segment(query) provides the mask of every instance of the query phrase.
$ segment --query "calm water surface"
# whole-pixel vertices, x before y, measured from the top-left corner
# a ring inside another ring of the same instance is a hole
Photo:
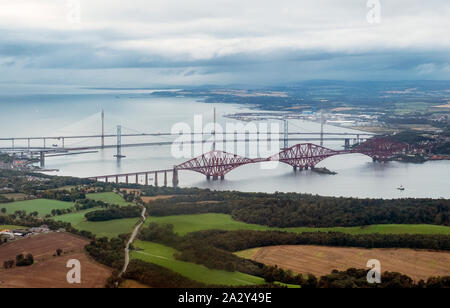
[[[225,124],[229,119],[222,117],[227,114],[249,111],[249,107],[229,104],[206,104],[191,98],[162,98],[139,94],[100,94],[96,95],[39,95],[16,97],[0,96],[0,137],[77,135],[101,133],[100,112],[103,107],[105,111],[107,133],[115,133],[116,125],[123,125],[123,133],[162,132],[169,132],[176,122],[185,122],[193,126],[194,115],[202,115],[205,123],[213,121],[213,107],[217,109],[218,123]],[[306,171],[295,174],[290,166],[280,164],[274,169],[268,169],[262,164],[243,166],[231,172],[224,181],[206,181],[202,175],[187,171],[180,171],[180,186],[192,186],[222,190],[236,190],[254,192],[298,192],[332,196],[372,197],[391,198],[416,197],[450,198],[450,161],[428,162],[424,164],[406,164],[393,162],[384,164],[373,163],[371,158],[356,154],[332,157],[319,164],[339,173],[335,175],[322,175]],[[160,169],[167,169],[186,160],[173,158],[170,146],[154,147],[124,148],[123,153],[127,158],[118,161],[113,157],[115,149],[106,149],[92,154],[47,158],[46,167],[61,170],[53,174],[85,177],[99,175]],[[293,120],[290,123],[290,131],[317,132],[321,129],[317,123]],[[122,143],[165,141],[173,141],[171,137],[140,138],[124,138]],[[66,146],[77,146],[98,145],[101,140],[66,140]],[[326,132],[352,132],[350,129],[326,126]],[[335,149],[342,149],[343,142],[326,142],[325,146]],[[47,145],[61,145],[61,141],[48,141]],[[402,184],[407,189],[401,193],[396,188]],[[108,139],[107,143],[114,143],[114,139]],[[10,143],[0,143],[2,147]],[[16,146],[25,145],[16,142]],[[35,145],[41,144],[36,140]]]

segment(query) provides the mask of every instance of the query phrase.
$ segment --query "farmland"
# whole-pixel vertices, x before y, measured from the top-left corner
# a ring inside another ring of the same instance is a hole
[[[16,255],[23,253],[32,253],[35,259],[35,264],[29,267],[18,267],[8,270],[0,269],[0,288],[12,288],[16,287],[25,288],[60,288],[62,287],[100,288],[105,286],[106,280],[111,275],[111,270],[97,263],[87,256],[84,251],[84,247],[88,242],[88,240],[66,233],[50,233],[36,236],[2,245],[0,252],[0,262],[8,260],[14,259]],[[82,265],[82,276],[81,285],[71,285],[67,283],[66,277],[68,270],[66,266],[68,260],[75,259],[80,261]],[[62,249],[64,254],[60,257],[55,257],[54,255],[57,249]]]
[[[229,272],[218,270],[211,270],[202,265],[199,265],[187,262],[179,261],[174,258],[174,254],[177,252],[175,249],[162,245],[149,242],[137,241],[133,245],[139,250],[131,252],[131,257],[134,259],[138,259],[165,267],[186,277],[196,281],[208,284],[236,286],[263,284],[265,279],[237,272]]]
[[[283,231],[299,233],[304,232],[312,232],[321,231],[325,232],[332,231],[353,234],[368,234],[372,233],[391,234],[450,234],[450,227],[445,226],[427,225],[378,225],[359,227],[345,227],[323,228],[309,228],[305,227],[295,228],[272,228],[260,225],[249,224],[233,220],[230,215],[220,214],[197,214],[195,215],[185,215],[158,217],[149,217],[146,222],[147,226],[151,222],[173,224],[175,232],[182,236],[188,233],[204,230],[215,229],[231,231],[235,230],[276,231],[278,230]]]
[[[365,268],[368,260],[372,259],[376,259],[381,262],[382,272],[388,271],[399,272],[407,275],[415,280],[426,279],[432,276],[443,276],[450,275],[450,252],[442,252],[407,249],[371,249],[330,247],[322,246],[273,246],[248,250],[236,253],[238,256],[249,259],[269,265],[276,265],[284,269],[303,274],[310,273],[319,276],[329,274],[333,269],[344,270],[351,268]]]
[[[85,219],[85,215],[90,212],[101,210],[100,208],[92,208],[90,209],[81,211],[60,216],[53,217],[54,220],[70,223],[76,229],[84,231],[88,231],[94,234],[98,237],[106,237],[111,238],[116,237],[121,234],[127,234],[131,232],[138,220],[137,218],[121,219],[99,222],[90,222]],[[122,206],[125,206],[134,203],[128,203],[119,195],[112,192],[100,193],[88,194],[87,198],[92,200],[101,201]]]
[[[90,209],[84,210],[81,211],[63,215],[61,216],[57,216],[53,217],[54,220],[59,221],[71,223],[73,227],[75,227],[85,220],[85,214],[89,213],[90,212],[99,210],[99,208],[94,208]]]
[[[18,229],[28,229],[28,228],[20,226],[14,225],[0,225],[0,230],[4,230],[7,229],[11,230]]]
[[[113,204],[121,206],[133,205],[133,203],[129,202],[127,202],[119,195],[113,192],[108,192],[104,193],[95,193],[87,194],[85,198],[98,201],[102,201],[111,204]]]
[[[123,219],[114,220],[101,222],[94,222],[86,221],[84,216],[86,213],[98,210],[97,208],[87,210],[55,217],[53,219],[57,221],[61,221],[70,223],[75,228],[79,230],[88,231],[94,234],[98,237],[106,237],[111,238],[116,237],[121,234],[127,234],[131,232],[138,220],[137,218]]]
[[[161,195],[157,196],[142,196],[141,198],[144,203],[149,203],[153,201],[160,200],[169,199],[175,197],[172,195]]]
[[[0,208],[5,208],[8,214],[12,214],[17,211],[26,211],[27,213],[38,212],[39,216],[43,217],[51,214],[52,210],[58,210],[56,209],[62,210],[71,208],[75,205],[70,202],[66,202],[54,200],[42,199],[34,199],[36,200],[20,201],[3,204],[0,205]]]
[[[119,288],[126,289],[146,289],[150,288],[149,286],[142,284],[134,280],[125,280],[120,284]]]
[[[9,193],[5,194],[2,194],[2,196],[11,200],[12,201],[23,201],[27,199],[28,197],[28,195],[23,193]]]

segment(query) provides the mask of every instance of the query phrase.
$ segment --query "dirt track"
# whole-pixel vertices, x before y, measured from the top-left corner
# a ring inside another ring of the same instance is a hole
[[[441,252],[406,249],[375,249],[349,248],[314,246],[276,246],[257,249],[252,258],[254,260],[269,265],[277,265],[282,268],[289,269],[297,273],[311,273],[317,276],[329,274],[333,269],[344,270],[351,268],[365,268],[366,264],[369,259],[378,259],[381,263],[382,271],[393,271],[402,273],[407,275],[415,280],[426,279],[432,276],[445,276],[450,275],[450,252]]]
[[[10,288],[14,287],[23,288],[100,288],[104,287],[107,279],[111,274],[111,269],[101,265],[94,261],[85,253],[84,248],[89,241],[73,235],[65,233],[49,233],[13,242],[0,246],[0,266],[3,266],[3,262],[7,260],[14,260],[16,255],[23,253],[32,253],[35,259],[35,264],[29,267],[22,267],[5,270],[0,268],[0,288]],[[72,285],[67,283],[66,275],[70,269],[66,267],[67,261],[71,259],[76,259],[80,261],[81,265],[81,285]],[[55,257],[53,256],[59,247],[65,252],[61,257]]]

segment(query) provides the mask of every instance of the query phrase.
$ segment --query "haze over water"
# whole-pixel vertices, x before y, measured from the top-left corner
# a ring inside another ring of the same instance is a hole
[[[250,111],[250,107],[227,104],[206,104],[191,98],[176,97],[170,98],[154,97],[140,93],[121,94],[70,95],[39,95],[15,97],[0,96],[0,107],[2,111],[0,118],[0,137],[79,135],[92,135],[101,133],[100,110],[105,109],[106,133],[114,133],[118,124],[123,125],[123,133],[147,133],[170,132],[173,125],[178,122],[186,122],[193,126],[194,115],[203,115],[204,123],[213,122],[213,107],[217,109],[218,123],[224,124],[233,120],[222,117],[227,114]],[[450,198],[450,193],[447,178],[450,173],[450,161],[429,162],[417,165],[392,162],[385,164],[373,163],[371,158],[357,154],[334,156],[320,163],[317,167],[325,167],[339,173],[335,175],[322,175],[307,171],[294,173],[291,166],[279,164],[276,169],[264,170],[258,164],[239,167],[227,175],[225,181],[207,181],[203,175],[188,171],[180,171],[180,186],[192,186],[222,190],[234,190],[254,192],[295,192],[334,196],[385,198],[420,197],[443,198]],[[113,157],[116,149],[107,149],[91,154],[47,158],[46,168],[59,169],[54,175],[66,175],[83,177],[171,168],[188,159],[176,159],[171,156],[171,146],[123,148],[122,152],[126,157],[119,162]],[[290,131],[319,132],[321,126],[317,123],[295,120],[290,120]],[[137,138],[123,138],[122,143],[166,141],[172,141],[172,137],[141,137]],[[100,144],[100,140],[66,140],[65,145],[77,147]],[[326,125],[325,132],[351,132],[353,130]],[[342,149],[342,142],[325,142],[324,146],[335,149]],[[61,141],[47,140],[47,146],[54,144],[61,146]],[[402,184],[406,189],[402,192],[396,189]],[[25,146],[26,142],[16,142],[16,146]],[[116,141],[112,138],[107,140],[107,144],[112,144]],[[0,142],[0,146],[9,146],[10,144]],[[161,174],[159,180],[160,185],[164,182]],[[42,145],[40,141],[35,141],[34,145]],[[301,141],[290,142],[291,146]]]

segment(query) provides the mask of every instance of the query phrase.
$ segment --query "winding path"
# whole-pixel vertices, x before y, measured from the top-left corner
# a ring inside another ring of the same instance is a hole
[[[130,246],[134,241],[138,233],[140,228],[143,224],[145,222],[146,218],[145,213],[146,215],[146,207],[142,205],[140,205],[142,208],[142,215],[141,213],[142,218],[140,222],[135,228],[125,248],[125,260],[124,265],[121,272],[120,271],[119,277],[121,277],[126,271],[128,267],[130,259],[129,252],[129,248]]]

